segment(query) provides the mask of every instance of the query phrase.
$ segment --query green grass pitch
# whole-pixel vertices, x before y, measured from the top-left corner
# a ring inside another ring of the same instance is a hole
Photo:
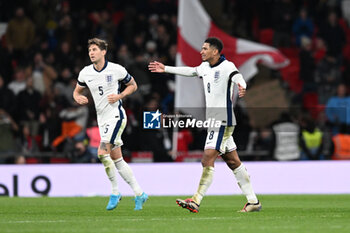
[[[106,212],[105,207],[108,201],[108,197],[92,197],[58,198],[45,197],[41,198],[16,198],[0,197],[0,232],[57,232],[61,233],[68,232],[99,232],[163,232],[168,233],[175,232],[188,233],[199,232],[242,232],[246,233],[255,232],[277,233],[296,232],[318,233],[329,232],[350,232],[350,195],[258,195],[263,205],[262,211],[257,213],[236,213],[244,204],[245,200],[244,196],[206,196],[203,201],[199,213],[195,214],[177,206],[175,202],[176,197],[162,196],[150,196],[142,211],[133,211],[134,203],[131,197],[124,197],[115,210]]]

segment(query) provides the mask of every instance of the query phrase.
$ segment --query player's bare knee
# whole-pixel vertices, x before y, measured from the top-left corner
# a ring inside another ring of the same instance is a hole
[[[238,167],[239,167],[241,163],[240,161],[236,161],[236,160],[231,159],[226,161],[225,161],[228,167],[232,170],[233,170]]]
[[[110,155],[113,160],[115,160],[119,159],[123,157],[122,154],[122,152],[120,146],[113,146],[111,150],[111,151]]]
[[[109,154],[104,151],[99,149],[98,149],[97,154],[98,156],[106,154]]]
[[[218,151],[214,150],[206,150],[205,149],[204,154],[201,161],[203,167],[212,166],[214,166],[214,163],[219,153]]]
[[[233,170],[238,167],[240,166],[241,162],[238,156],[233,156],[233,154],[229,153],[231,154],[226,154],[222,156],[223,159],[226,163],[228,167],[232,170]]]
[[[214,165],[214,161],[206,160],[202,159],[201,161],[202,167],[206,167],[210,166],[213,167]]]
[[[203,156],[201,160],[201,163],[203,167],[210,166],[210,161],[209,157]]]
[[[98,157],[102,164],[106,167],[110,166],[111,164],[112,163],[113,163],[109,155],[107,154],[99,154]]]
[[[101,154],[109,154],[111,151],[111,147],[113,146],[109,143],[103,142],[101,142],[99,148],[98,147],[98,152],[99,156]]]

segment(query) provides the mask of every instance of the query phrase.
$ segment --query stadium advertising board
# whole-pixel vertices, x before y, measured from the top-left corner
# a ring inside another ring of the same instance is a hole
[[[40,165],[0,165],[0,196],[7,196],[33,197],[42,195],[53,196],[109,196],[110,186],[109,182],[105,177],[103,166],[99,164],[67,164],[61,165],[44,164]],[[350,181],[346,175],[350,169],[350,161],[314,161],[304,162],[299,161],[295,162],[244,162],[251,176],[253,184],[257,194],[341,194],[350,193]],[[194,188],[198,182],[198,177],[202,171],[200,163],[134,163],[130,164],[139,182],[149,195],[190,195],[194,192]],[[232,185],[232,180],[236,180],[224,162],[216,162],[214,180],[208,191],[208,195],[222,195],[241,194],[238,186]],[[132,196],[133,192],[120,176],[118,178],[119,189],[124,196]]]

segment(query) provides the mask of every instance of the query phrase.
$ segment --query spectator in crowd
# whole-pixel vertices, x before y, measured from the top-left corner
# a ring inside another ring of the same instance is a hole
[[[272,128],[274,137],[273,136],[274,154],[274,159],[279,161],[294,160],[300,160],[299,141],[299,136],[300,130],[299,125],[292,121],[292,120],[288,113],[285,112],[281,114],[280,118],[277,122],[273,124]]]
[[[37,52],[34,56],[33,61],[33,74],[32,72],[33,80],[33,85],[35,90],[39,91],[42,96],[45,92],[50,89],[52,84],[57,77],[57,73],[56,69],[52,66],[47,64],[46,63],[41,52]]]
[[[92,157],[93,157],[90,153],[87,147],[87,144],[85,140],[81,141],[79,141],[75,142],[73,155],[72,158],[72,162],[77,163],[88,163],[92,162]]]
[[[56,70],[57,68],[60,72],[61,71],[66,68],[68,68],[71,70],[73,70],[76,56],[72,51],[70,43],[67,41],[63,41],[60,45],[59,49],[56,53],[55,55],[56,61]]]
[[[341,60],[342,50],[345,44],[346,40],[344,32],[338,22],[338,17],[336,13],[334,12],[330,12],[328,16],[328,18],[327,23],[323,24],[320,24],[319,35],[326,43],[328,54],[329,55],[336,59],[336,63],[340,64]]]
[[[172,46],[171,44],[168,50],[167,63],[167,64],[171,65],[175,65],[176,61],[177,47],[177,45],[176,44],[172,44]]]
[[[22,148],[21,152],[25,155],[31,155],[34,153],[39,151],[41,149],[39,148],[41,143],[40,137],[37,136],[39,135],[32,135],[31,132],[29,125],[23,125],[22,128],[22,133],[21,142]]]
[[[58,0],[54,0],[50,1],[28,1],[27,5],[28,13],[31,13],[32,19],[36,27],[36,33],[39,35],[43,35],[45,32],[46,23],[50,20],[51,20],[55,17],[55,13],[57,9],[56,7],[58,2]]]
[[[59,114],[65,109],[71,106],[69,102],[65,96],[60,93],[60,89],[52,85],[44,94],[39,104],[42,111],[39,118],[40,126],[39,132],[42,137],[42,146],[44,151],[58,150],[56,148],[52,148],[52,143],[62,132],[62,125],[63,119],[59,117]]]
[[[340,84],[341,80],[341,73],[339,64],[337,62],[336,58],[330,55],[331,54],[326,54],[326,56],[320,61],[316,67],[315,74],[315,80],[317,87],[318,99],[320,104],[326,104],[327,100],[336,93],[337,86]]]
[[[315,22],[318,26],[326,24],[327,20],[328,13],[331,8],[329,5],[329,1],[325,0],[317,0],[315,4],[310,6],[310,10],[312,11],[314,16]]]
[[[171,39],[170,34],[168,31],[168,30],[164,24],[159,24],[157,27],[157,31],[158,37],[156,41],[157,45],[157,49],[160,56],[161,57],[165,57],[168,49],[171,44]]]
[[[323,140],[322,138],[323,146],[322,144],[323,149],[322,154],[323,154],[325,159],[330,159],[333,152],[332,145],[332,139],[333,135],[332,132],[331,125],[328,120],[326,115],[325,111],[320,111],[316,119],[316,126],[319,128],[323,135]]]
[[[315,45],[313,51],[313,56],[316,65],[325,57],[327,50],[326,44],[325,43],[323,39],[319,37],[318,36],[315,40]]]
[[[144,53],[145,51],[145,37],[144,33],[140,32],[133,38],[131,45],[130,44],[129,49],[131,53],[134,57],[138,55],[136,54]]]
[[[310,117],[312,116],[308,116],[303,118],[301,124],[300,144],[301,148],[301,160],[322,160],[326,157],[322,154],[323,150],[323,133],[316,125],[315,120]]]
[[[33,23],[25,14],[23,7],[18,7],[15,11],[15,16],[9,21],[8,26],[6,32],[6,41],[8,50],[12,53],[13,57],[16,61],[21,63],[25,61],[28,57],[28,52],[31,48],[34,42],[35,36],[35,28]]]
[[[68,14],[64,14],[66,15],[63,15],[58,24],[58,26],[56,32],[56,37],[57,41],[64,41],[68,43],[71,48],[75,47],[77,45],[76,41],[78,37],[73,23],[72,22],[72,17]]]
[[[149,73],[147,71],[147,67],[148,63],[145,59],[142,54],[137,54],[134,58],[134,59],[133,63],[128,66],[132,70],[132,74],[136,77],[137,77],[138,87],[138,93],[135,93],[133,97],[131,98],[138,99],[138,101],[142,102],[143,96],[146,96],[150,94],[152,85],[151,84]]]
[[[73,106],[62,110],[59,115],[62,120],[62,126],[61,135],[56,138],[52,143],[52,146],[56,148],[63,142],[67,139],[74,139],[74,137],[81,137],[80,133],[84,134],[83,133],[86,128],[88,117],[88,107],[86,106],[77,106],[77,103]]]
[[[305,37],[311,40],[313,35],[314,30],[314,26],[312,21],[311,18],[308,17],[307,9],[303,8],[300,10],[299,17],[294,21],[293,26],[293,31],[295,38],[295,43],[297,46],[301,46],[302,44],[302,38],[306,38]]]
[[[250,155],[251,155],[247,160],[259,161],[264,160],[273,160],[274,147],[273,143],[273,135],[271,127],[269,125],[257,128],[250,131],[249,136],[246,147],[244,151]]]
[[[55,88],[57,88],[60,94],[60,95],[64,96],[67,101],[71,104],[69,105],[73,105],[75,104],[74,100],[72,96],[72,93],[74,89],[76,84],[76,80],[73,78],[73,74],[70,68],[66,67],[64,67],[61,71],[54,85]]]
[[[14,72],[14,79],[8,84],[8,88],[17,96],[19,92],[20,92],[26,88],[26,77],[25,68],[23,67],[16,67],[16,68]]]
[[[97,37],[106,40],[107,42],[110,46],[109,50],[111,51],[115,51],[114,36],[115,38],[115,31],[116,26],[111,19],[111,16],[109,12],[105,9],[104,9],[98,13],[94,14],[94,21],[96,22],[93,29],[93,34]]]
[[[96,162],[98,161],[97,154],[99,153],[97,153],[100,142],[100,135],[99,130],[96,119],[95,118],[92,122],[92,125],[86,129],[86,133],[89,140],[89,143],[87,149],[91,156],[92,161]]]
[[[350,158],[350,136],[348,133],[347,135],[348,127],[348,126],[344,124],[342,124],[340,128],[340,132],[338,134],[334,135],[332,139],[333,145],[334,150],[333,151],[332,159],[335,160],[349,160]]]
[[[26,164],[26,160],[24,155],[19,155],[17,156],[16,156],[14,160],[14,164]]]
[[[18,133],[19,129],[19,127],[13,119],[5,110],[1,109],[0,110],[0,155],[4,155],[5,156],[0,156],[0,160],[1,162],[1,157],[5,157],[8,153],[9,154],[13,153],[19,150],[18,146],[16,142],[16,137]]]
[[[13,75],[13,69],[12,65],[13,65],[11,57],[9,52],[7,48],[5,48],[3,43],[1,43],[1,36],[0,39],[0,76],[2,76],[4,84],[6,85],[10,82]]]
[[[125,67],[129,68],[130,64],[132,64],[132,61],[133,59],[131,55],[127,45],[126,44],[122,44],[119,48],[118,53],[117,51],[116,59],[118,62],[120,64]]]
[[[44,94],[45,90],[44,76],[43,73],[43,63],[44,65],[42,54],[39,52],[38,52],[34,54],[32,75],[33,79],[33,86],[35,90],[40,92],[41,95]]]
[[[41,150],[44,151],[49,151],[53,150],[51,145],[55,138],[59,136],[61,132],[61,122],[62,120],[53,112],[56,111],[50,108],[46,108],[43,113],[42,112],[39,119],[40,125],[39,130],[39,134],[41,137]]]
[[[145,55],[145,59],[148,61],[157,60],[159,57],[157,50],[157,46],[156,42],[155,42],[151,40],[150,40],[146,42],[145,46],[146,50]]]
[[[36,91],[33,86],[33,77],[31,76],[27,78],[26,83],[26,88],[17,95],[16,100],[16,105],[17,107],[16,111],[18,115],[19,122],[23,125],[24,125],[28,126],[30,131],[30,135],[35,136],[38,134],[39,124],[40,108],[39,104],[41,100],[41,96],[40,92]]]
[[[158,38],[157,28],[159,23],[159,16],[157,14],[153,14],[149,16],[148,21],[148,25],[147,34],[148,34],[150,39],[155,40]]]
[[[13,115],[15,111],[15,97],[13,93],[10,89],[8,89],[4,82],[4,80],[2,76],[0,74],[0,109],[2,109],[8,113],[8,114]]]
[[[291,1],[292,0],[281,0],[274,4],[274,9],[272,13],[273,14],[273,18],[274,24],[273,22],[275,32],[274,33],[273,43],[275,47],[290,47],[291,43],[292,27],[294,19],[294,6]]]
[[[304,81],[303,86],[303,93],[308,92],[313,92],[317,91],[317,89],[315,83],[315,63],[312,52],[312,44],[311,40],[307,37],[303,37],[299,40],[301,40],[301,49],[299,54],[300,64],[300,71],[299,75],[300,79]]]
[[[325,110],[328,121],[330,122],[333,127],[333,134],[338,133],[341,125],[343,124],[348,125],[350,125],[350,97],[348,97],[346,87],[344,84],[339,84],[337,88],[337,95],[330,97],[327,102]]]

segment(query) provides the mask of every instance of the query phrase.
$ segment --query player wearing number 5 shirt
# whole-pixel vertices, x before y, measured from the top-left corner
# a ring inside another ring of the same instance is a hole
[[[128,183],[135,193],[135,210],[142,210],[143,203],[147,200],[148,196],[144,193],[136,180],[130,167],[123,159],[121,148],[123,144],[121,137],[127,122],[126,114],[122,106],[122,99],[136,91],[137,85],[133,77],[127,72],[125,68],[117,64],[110,62],[105,59],[108,45],[106,41],[96,38],[88,40],[88,53],[92,64],[85,67],[79,72],[78,82],[74,91],[73,96],[76,102],[83,105],[88,103],[88,98],[82,93],[86,87],[90,90],[95,105],[97,116],[97,120],[101,137],[100,145],[98,149],[98,156],[105,168],[106,173],[112,185],[112,189],[109,201],[106,210],[112,210],[116,208],[121,198],[118,188],[116,170],[117,170],[123,179]],[[122,83],[127,87],[120,93],[120,88]]]

